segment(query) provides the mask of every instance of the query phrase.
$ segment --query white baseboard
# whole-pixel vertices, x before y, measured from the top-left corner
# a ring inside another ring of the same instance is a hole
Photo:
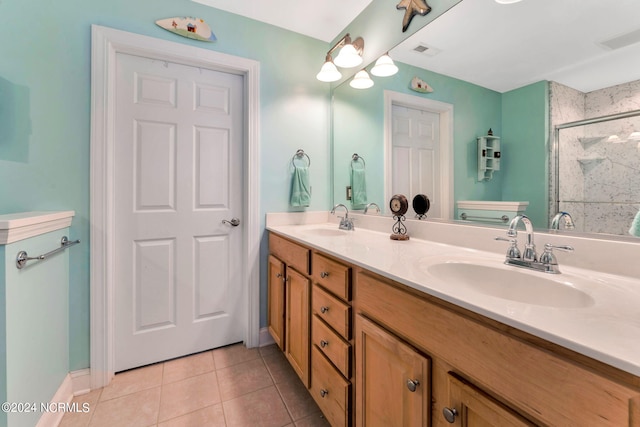
[[[67,373],[62,383],[51,400],[51,403],[70,403],[73,397],[73,385],[71,375]],[[63,411],[54,411],[50,412],[44,412],[37,423],[36,427],[43,427],[58,426],[64,415]]]
[[[81,369],[82,370],[72,371],[70,374],[72,380],[73,386],[73,395],[76,396],[88,393],[91,391],[91,372],[89,368]]]
[[[90,368],[80,370],[71,372],[65,376],[60,386],[52,398],[50,403],[70,403],[74,396],[84,394],[90,392]],[[64,411],[53,411],[49,412],[44,412],[37,423],[36,427],[50,427],[59,425],[65,413]]]
[[[276,343],[270,334],[267,327],[265,327],[260,329],[259,334],[259,347],[262,347]]]

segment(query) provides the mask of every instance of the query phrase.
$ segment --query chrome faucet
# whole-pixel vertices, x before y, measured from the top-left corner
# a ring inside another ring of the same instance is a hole
[[[561,211],[556,214],[552,220],[551,229],[554,230],[560,230],[560,221],[564,218],[565,229],[570,230],[574,229],[575,225],[571,216],[568,212]]]
[[[533,226],[529,218],[525,215],[516,215],[511,221],[506,235],[513,238],[517,238],[517,227],[520,222],[524,224],[527,235],[527,242],[523,253],[522,258],[525,261],[533,262],[537,261],[537,254],[535,250],[534,237]]]
[[[345,216],[343,217],[338,217],[342,219],[341,220],[339,225],[339,229],[346,230],[354,230],[355,228],[352,219],[348,217],[348,209],[345,205],[340,203],[341,204],[337,204],[331,209],[331,214],[335,214],[336,209],[340,207],[344,208],[345,210]]]
[[[545,244],[544,251],[539,260],[535,250],[533,226],[529,218],[525,215],[518,215],[511,220],[507,234],[509,238],[497,237],[496,240],[507,241],[511,243],[506,255],[505,264],[520,267],[526,268],[553,274],[560,273],[557,260],[553,253],[553,249],[557,249],[565,251],[574,251],[573,247],[564,245],[560,246]],[[520,222],[524,224],[527,235],[527,241],[522,256],[517,244],[517,227]]]
[[[364,214],[367,214],[369,208],[373,206],[375,207],[377,213],[380,213],[380,208],[375,202],[371,202],[366,205],[364,209]]]

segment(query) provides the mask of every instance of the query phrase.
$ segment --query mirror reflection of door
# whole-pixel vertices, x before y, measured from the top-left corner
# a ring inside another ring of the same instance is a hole
[[[439,114],[428,111],[393,104],[392,109],[393,122],[392,133],[392,194],[404,194],[410,201],[416,194],[425,194],[431,200],[431,206],[427,215],[431,218],[443,218],[442,211],[440,156],[441,149],[440,126],[440,118]]]

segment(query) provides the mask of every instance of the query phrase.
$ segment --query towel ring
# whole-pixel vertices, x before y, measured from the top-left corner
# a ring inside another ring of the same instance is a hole
[[[310,158],[302,149],[298,149],[295,154],[292,158],[291,162],[294,167],[295,167],[295,163],[293,162],[297,159],[295,158],[301,159],[304,157],[306,157],[308,162],[307,166],[310,166],[311,160],[310,162]]]
[[[366,167],[366,163],[364,158],[360,156],[356,153],[355,152],[352,156],[352,161],[350,165],[352,170],[353,170],[353,164],[354,162],[358,162],[358,160],[362,160],[363,165],[363,169],[367,168]]]

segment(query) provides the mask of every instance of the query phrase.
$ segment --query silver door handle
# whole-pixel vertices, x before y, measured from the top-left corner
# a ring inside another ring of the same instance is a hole
[[[232,226],[236,227],[240,224],[240,220],[237,218],[232,218],[230,221],[225,219],[226,220],[222,220],[222,224],[228,223],[229,224]]]

